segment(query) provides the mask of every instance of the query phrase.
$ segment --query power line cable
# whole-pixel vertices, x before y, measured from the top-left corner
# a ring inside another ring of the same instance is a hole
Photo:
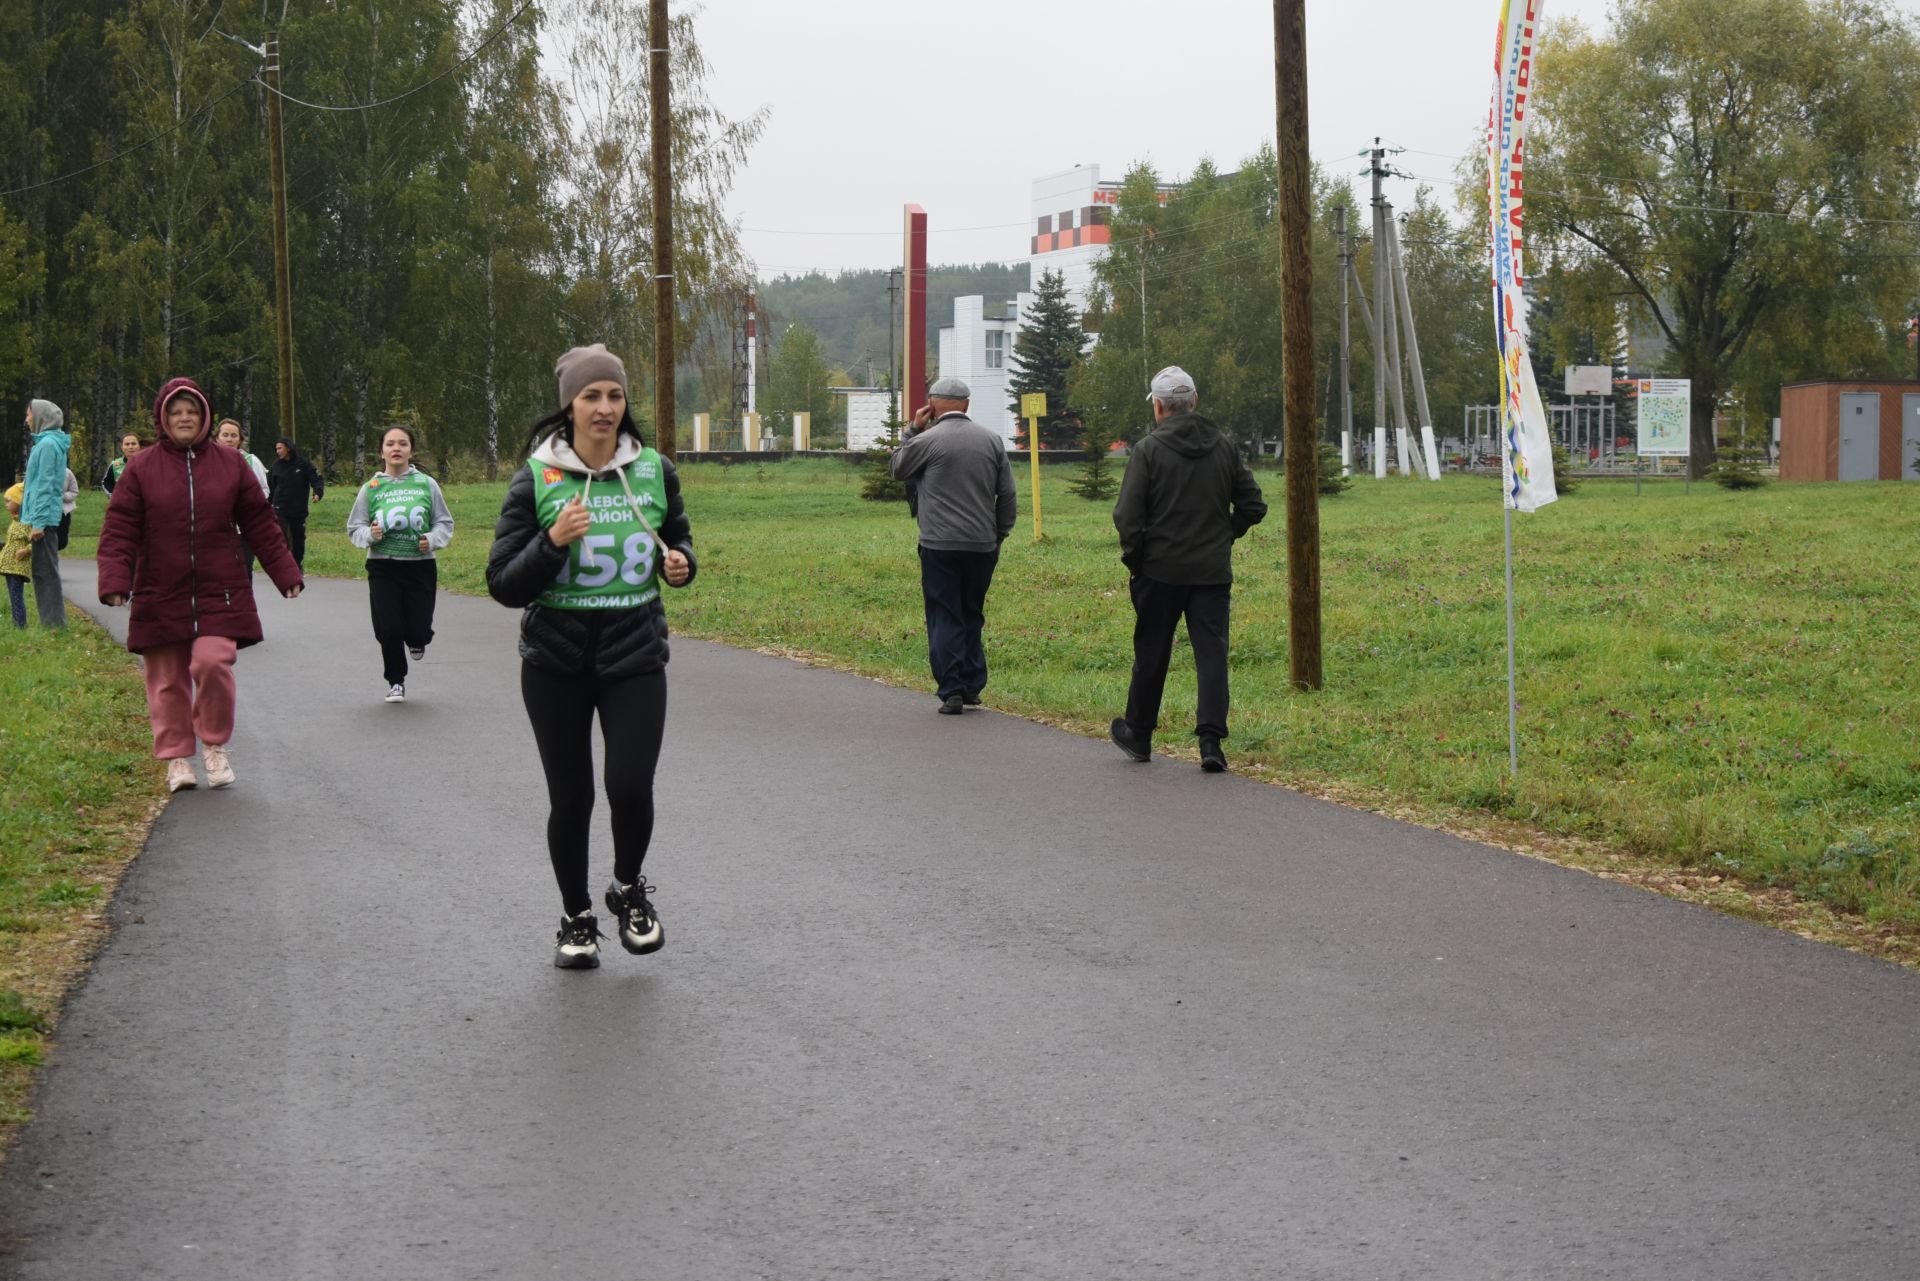
[[[536,0],[524,0],[520,7],[464,57],[441,73],[397,95],[371,103],[338,105],[317,103],[298,98],[282,90],[263,85],[285,101],[311,109],[334,112],[369,111],[396,103],[423,91],[465,67],[497,40],[524,14],[531,8]]]
[[[171,127],[161,130],[113,155],[83,167],[54,177],[0,192],[0,198],[29,192],[76,178],[116,162],[184,129],[255,81],[251,77],[237,83],[220,96],[184,117]]]

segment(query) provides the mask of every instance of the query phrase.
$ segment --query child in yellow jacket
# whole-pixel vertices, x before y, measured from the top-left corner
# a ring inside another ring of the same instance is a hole
[[[25,593],[32,571],[32,543],[30,529],[20,519],[24,490],[23,484],[17,483],[4,492],[6,508],[11,520],[5,538],[4,547],[0,549],[0,573],[5,576],[12,621],[16,627],[24,629],[27,624]]]

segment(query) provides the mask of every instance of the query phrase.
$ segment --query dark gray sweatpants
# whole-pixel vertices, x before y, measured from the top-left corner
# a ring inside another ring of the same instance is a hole
[[[65,605],[60,577],[56,529],[49,528],[41,539],[33,543],[32,581],[40,624],[44,627],[57,629],[66,627]]]

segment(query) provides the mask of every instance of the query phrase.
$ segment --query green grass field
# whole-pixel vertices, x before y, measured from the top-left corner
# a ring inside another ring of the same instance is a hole
[[[140,845],[161,789],[161,771],[151,757],[143,686],[137,668],[123,649],[96,626],[75,616],[65,634],[0,626],[0,759],[6,794],[0,810],[0,1149],[11,1127],[25,1119],[25,1094],[67,984],[78,977],[104,928],[105,900]]]
[[[1537,515],[1516,517],[1522,763],[1517,783],[1507,778],[1501,513],[1495,481],[1464,476],[1433,483],[1365,480],[1322,505],[1326,690],[1309,696],[1289,689],[1281,477],[1261,474],[1275,514],[1239,545],[1233,629],[1233,734],[1227,748],[1237,767],[1433,822],[1506,822],[1591,841],[1626,855],[1794,893],[1904,929],[1920,925],[1920,673],[1914,668],[1920,609],[1911,587],[1919,554],[1920,485],[1779,485],[1739,495],[1715,487],[1593,482]],[[798,653],[910,686],[927,686],[913,528],[903,506],[861,502],[856,469],[836,462],[688,467],[683,478],[703,570],[695,588],[668,600],[679,633]],[[1071,469],[1047,470],[1044,498],[1047,542],[1032,543],[1025,468],[1019,469],[1023,513],[989,598],[990,705],[1099,735],[1125,698],[1131,618],[1106,506],[1067,495]],[[449,488],[460,532],[442,567],[444,587],[481,593],[486,547],[504,485]],[[308,571],[357,576],[360,560],[340,531],[351,494],[338,491],[314,511]],[[1177,656],[1161,727],[1163,744],[1191,743],[1192,670]]]

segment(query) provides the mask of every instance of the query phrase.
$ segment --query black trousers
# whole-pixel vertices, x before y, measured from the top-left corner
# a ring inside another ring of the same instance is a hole
[[[1157,724],[1177,625],[1184,616],[1196,667],[1198,704],[1195,733],[1198,737],[1227,738],[1228,690],[1227,659],[1231,585],[1196,586],[1164,583],[1140,575],[1131,580],[1130,591],[1135,609],[1134,660],[1125,716],[1126,724],[1137,736],[1150,737]]]
[[[278,521],[297,565],[303,566],[306,541],[305,532],[306,516],[302,515],[295,517],[276,510]]]
[[[982,639],[985,600],[997,564],[999,549],[988,552],[941,550],[920,547],[922,585],[931,672],[941,699],[957,694],[976,698],[987,684],[988,670]]]
[[[650,842],[654,821],[653,780],[663,738],[667,700],[665,670],[612,680],[564,675],[523,661],[521,685],[551,799],[546,832],[551,862],[567,915],[577,915],[593,906],[588,886],[589,829],[595,798],[591,745],[593,717],[599,715],[603,741],[604,781],[611,812],[615,878],[625,885],[637,880]]]
[[[404,683],[408,672],[407,647],[424,648],[433,640],[433,622],[437,591],[437,562],[431,559],[407,560],[372,558],[366,562],[369,587],[369,601],[374,634],[381,648],[385,680],[390,684]]]

